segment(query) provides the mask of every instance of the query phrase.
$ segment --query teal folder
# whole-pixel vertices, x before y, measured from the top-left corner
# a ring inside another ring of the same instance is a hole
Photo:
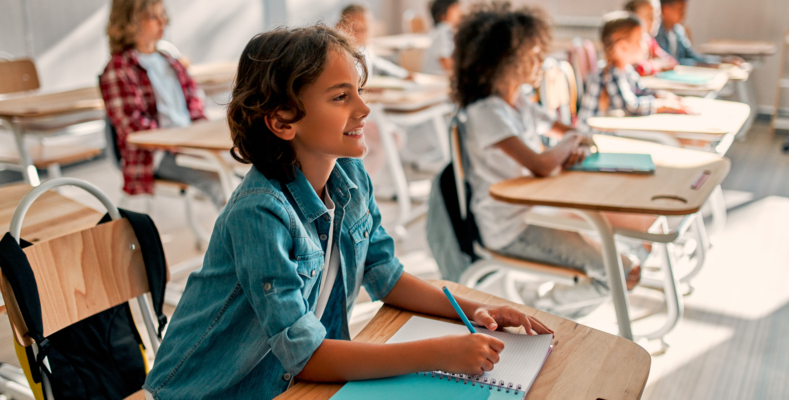
[[[705,84],[713,78],[711,76],[701,75],[689,73],[680,73],[673,71],[665,71],[657,74],[658,78],[671,81],[693,85],[701,85]]]
[[[609,172],[619,172],[649,174],[654,173],[655,166],[650,155],[646,154],[610,153],[598,153],[592,154],[581,163],[573,166],[568,169],[576,171]]]
[[[455,379],[444,377],[440,379],[438,374],[420,373],[382,379],[348,382],[330,400],[395,400],[410,399],[453,400],[462,399],[475,400],[516,400],[523,399],[526,393],[522,390],[491,385],[468,381],[459,378]]]

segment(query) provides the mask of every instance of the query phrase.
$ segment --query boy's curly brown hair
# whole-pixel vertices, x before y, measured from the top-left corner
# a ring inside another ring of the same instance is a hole
[[[463,107],[494,94],[494,86],[498,77],[516,67],[540,68],[538,66],[527,66],[517,65],[523,61],[523,52],[539,46],[540,53],[545,54],[551,42],[551,28],[546,15],[540,8],[525,7],[513,10],[510,2],[494,2],[490,4],[479,4],[461,21],[455,36],[455,50],[453,54],[454,68],[452,79],[452,98]]]
[[[325,68],[331,51],[346,52],[355,58],[360,72],[360,85],[364,85],[368,76],[363,56],[343,34],[322,24],[292,29],[282,27],[257,35],[250,40],[241,56],[231,99],[228,105],[227,117],[234,146],[231,152],[232,157],[243,163],[252,164],[268,178],[288,182],[294,178],[297,161],[295,151],[290,143],[274,135],[266,125],[264,116],[276,116],[279,111],[293,112],[293,117],[281,122],[294,123],[304,118],[307,112],[299,96],[303,89],[316,81]]]
[[[162,2],[162,0],[112,0],[109,19],[106,31],[109,40],[110,54],[117,54],[135,46],[135,38],[139,31],[140,20],[151,7]]]

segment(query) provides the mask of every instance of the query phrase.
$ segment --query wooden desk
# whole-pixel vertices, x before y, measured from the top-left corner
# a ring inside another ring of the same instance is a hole
[[[426,49],[430,47],[431,41],[429,34],[423,33],[407,33],[407,34],[373,37],[371,40],[371,48],[374,50],[379,49],[383,49],[395,51],[411,49]]]
[[[216,62],[192,65],[188,70],[189,74],[193,79],[205,92],[209,96],[220,93],[231,91],[233,87],[233,84],[238,67],[238,62],[234,61],[225,61],[223,62]]]
[[[220,154],[229,150],[233,147],[228,126],[226,120],[214,120],[216,121],[199,122],[187,127],[149,130],[133,133],[128,136],[127,143],[150,150],[165,150],[189,155],[201,158],[214,171],[218,173],[225,197],[229,199],[232,192],[240,181],[235,176],[232,166],[225,161]]]
[[[732,40],[717,39],[697,46],[697,50],[702,53],[718,55],[736,55],[745,57],[752,56],[766,56],[775,54],[777,49],[774,43],[762,41],[754,41]]]
[[[505,202],[524,205],[544,205],[574,210],[599,232],[601,238],[603,258],[611,288],[621,337],[632,339],[633,335],[630,323],[629,307],[621,261],[614,240],[614,230],[600,212],[607,211],[659,215],[689,215],[697,212],[730,170],[730,161],[716,154],[666,146],[654,143],[596,134],[595,139],[601,151],[608,152],[647,153],[651,155],[656,166],[654,175],[565,171],[553,176],[543,178],[523,177],[494,184],[490,188],[490,194],[494,199]],[[676,280],[668,267],[672,278],[666,294],[671,296],[677,311],[665,326],[671,329],[682,314],[681,297],[676,291]]]
[[[75,159],[86,159],[95,156],[101,150],[79,146],[73,146],[69,148],[62,148],[48,155],[56,154],[57,158],[42,159],[31,154],[24,142],[24,134],[31,130],[46,133],[54,132],[79,123],[103,119],[104,105],[97,87],[89,87],[62,92],[39,94],[15,97],[0,101],[0,121],[9,127],[15,138],[16,152],[9,149],[0,152],[0,158],[8,165],[22,173],[26,181],[32,185],[38,185],[40,180],[35,166],[43,167],[56,166],[51,172],[59,173],[59,164],[66,163]]]
[[[488,304],[507,304],[539,319],[555,331],[554,348],[525,399],[637,399],[641,397],[648,377],[651,362],[649,354],[641,347],[632,342],[523,305],[512,303],[500,298],[445,281],[430,281],[433,285],[438,287],[446,285],[455,294]],[[358,342],[375,343],[384,343],[412,316],[417,314],[385,305],[354,340]],[[309,400],[327,400],[341,388],[343,384],[320,384],[302,381],[275,399],[280,400],[300,399]],[[449,322],[460,322],[437,318]]]
[[[719,140],[722,136],[732,132],[736,133],[749,117],[750,108],[747,104],[736,102],[704,99],[692,97],[685,97],[682,101],[700,114],[696,115],[670,114],[655,114],[637,117],[592,117],[587,120],[588,125],[595,129],[605,131],[638,131],[661,132],[684,137],[691,137],[706,140]]]
[[[717,71],[711,79],[703,84],[699,85],[688,84],[659,78],[656,76],[647,76],[641,78],[641,82],[645,88],[656,90],[665,90],[680,95],[697,96],[711,98],[716,97],[718,92],[729,82],[729,74],[724,71]]]

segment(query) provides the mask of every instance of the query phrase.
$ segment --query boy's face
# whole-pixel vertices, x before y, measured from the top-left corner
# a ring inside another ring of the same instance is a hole
[[[344,31],[353,39],[355,46],[360,47],[365,46],[368,42],[371,17],[368,12],[355,12],[344,17],[342,21],[337,26]]]
[[[362,129],[370,110],[360,95],[360,79],[356,64],[356,59],[344,51],[330,51],[326,68],[314,83],[304,88],[299,96],[303,103],[306,113],[305,117],[292,125],[296,136],[291,140],[300,163],[333,161],[338,158],[345,157],[362,158],[367,150]]]
[[[638,18],[642,20],[644,23],[645,28],[649,31],[653,30],[654,20],[654,7],[649,4],[644,4],[636,10],[636,14]]]
[[[135,43],[147,43],[159,41],[163,36],[164,30],[168,22],[168,19],[162,2],[153,5],[147,10],[141,13],[139,21],[139,30],[135,38]]]
[[[686,11],[687,1],[679,1],[672,4],[663,6],[661,7],[661,11],[662,19],[666,24],[671,25],[679,24],[684,20]]]
[[[461,9],[459,3],[454,3],[448,8],[444,18],[444,22],[454,27],[458,25],[461,19],[462,15]]]
[[[614,44],[613,54],[614,60],[626,64],[635,64],[645,59],[647,52],[647,45],[644,39],[643,29],[639,26],[627,33],[622,35]]]

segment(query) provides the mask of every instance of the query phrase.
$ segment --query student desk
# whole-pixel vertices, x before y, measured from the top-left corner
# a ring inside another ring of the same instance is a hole
[[[494,296],[446,281],[429,281],[436,287],[447,286],[454,294],[488,304],[509,305],[537,318],[555,331],[554,347],[525,399],[637,399],[641,397],[648,377],[651,360],[649,355],[644,349],[632,342],[523,305],[519,305]],[[384,343],[413,315],[418,314],[384,305],[353,341],[371,343]],[[280,400],[302,399],[307,400],[327,400],[341,388],[342,384],[323,384],[301,381],[275,399]]]
[[[227,61],[223,62],[217,62],[198,64],[190,66],[188,73],[199,86],[203,89],[207,96],[211,96],[217,94],[227,92],[232,90],[233,84],[238,67],[238,63],[234,61]]]
[[[35,165],[45,166],[58,165],[88,158],[100,154],[102,149],[79,146],[54,146],[50,148],[41,147],[30,149],[24,144],[24,136],[27,131],[36,131],[44,133],[51,133],[79,123],[102,119],[104,115],[104,105],[98,89],[94,86],[79,89],[60,92],[15,97],[0,101],[0,123],[6,124],[12,131],[16,145],[16,153],[11,149],[0,150],[0,162],[9,163],[22,172],[24,178],[29,184],[36,186],[41,183]]]
[[[649,76],[641,77],[640,81],[645,88],[655,90],[664,90],[669,91],[678,95],[695,96],[710,98],[715,98],[729,81],[729,74],[724,71],[716,71],[711,79],[703,84],[699,85],[678,82],[660,78],[656,76]]]
[[[426,33],[405,33],[407,34],[402,34],[386,36],[380,36],[371,38],[371,48],[374,50],[380,50],[397,51],[411,49],[426,49],[430,47],[431,43],[430,35]]]
[[[494,184],[490,188],[490,194],[496,200],[516,204],[535,206],[550,206],[574,210],[599,232],[602,241],[603,257],[611,287],[619,327],[620,335],[628,339],[633,338],[630,322],[629,307],[621,261],[616,249],[613,228],[599,212],[606,211],[669,216],[694,214],[698,212],[715,188],[726,176],[730,167],[730,161],[716,154],[666,146],[649,142],[595,134],[595,140],[600,150],[606,152],[651,154],[657,170],[651,175],[591,172],[575,172],[567,171],[545,178],[522,177]],[[672,326],[681,316],[681,298],[675,290],[673,294],[678,312],[673,316],[675,321],[665,326]],[[673,276],[673,288],[677,279]]]
[[[655,114],[638,117],[591,117],[586,122],[594,129],[613,132],[622,131],[629,133],[652,133],[648,138],[654,139],[668,145],[679,146],[678,138],[699,140],[709,142],[716,142],[715,151],[721,155],[725,154],[732,142],[734,137],[750,117],[750,107],[744,103],[686,97],[682,101],[700,114],[696,115],[670,114]]]
[[[32,204],[25,217],[21,233],[21,238],[33,243],[44,241],[93,227],[99,222],[103,213],[63,196],[54,191],[48,191],[42,195]],[[0,233],[8,232],[13,213],[21,200],[33,187],[23,183],[0,186]],[[0,308],[0,312],[6,312],[4,303]]]
[[[777,50],[775,44],[771,42],[757,41],[731,40],[725,39],[717,39],[695,47],[701,53],[720,55],[736,55],[745,58],[749,58],[767,56],[775,54]]]

